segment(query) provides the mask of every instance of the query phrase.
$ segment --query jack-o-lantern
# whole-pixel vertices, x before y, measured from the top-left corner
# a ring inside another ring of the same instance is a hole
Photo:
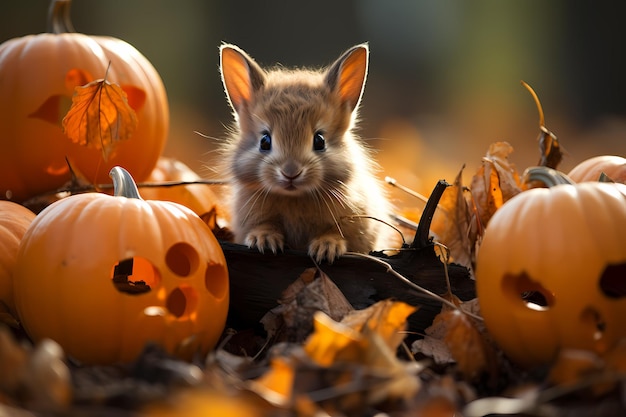
[[[626,336],[626,329],[622,321],[626,314],[626,186],[622,184],[587,182],[578,184],[562,184],[546,188],[532,189],[519,194],[507,202],[495,213],[486,229],[477,257],[476,274],[476,290],[485,324],[494,339],[509,357],[523,367],[549,363],[561,349],[579,349],[588,350],[601,355]]]
[[[111,172],[115,188],[115,196],[98,193],[88,193],[71,196],[51,204],[38,215],[24,236],[18,253],[14,277],[14,292],[17,314],[26,331],[35,341],[50,338],[58,342],[68,354],[85,363],[132,362],[148,342],[158,343],[170,353],[185,356],[198,352],[205,354],[215,345],[225,325],[229,299],[228,274],[224,255],[218,242],[206,224],[188,208],[176,203],[140,200],[135,184],[127,171],[116,166]]]
[[[133,46],[117,38],[102,36],[91,36],[74,32],[69,19],[70,0],[51,0],[49,19],[50,32],[11,39],[0,45],[0,198],[21,202],[33,196],[59,188],[71,178],[67,161],[89,181],[97,184],[108,182],[108,173],[113,166],[124,166],[137,181],[142,181],[149,175],[164,147],[168,133],[169,111],[166,93],[162,80],[152,64]],[[63,130],[62,121],[70,108],[76,88],[105,77],[108,82],[119,85],[126,95],[128,105],[136,112],[137,127],[132,136],[119,142],[106,158],[101,149],[72,142]]]

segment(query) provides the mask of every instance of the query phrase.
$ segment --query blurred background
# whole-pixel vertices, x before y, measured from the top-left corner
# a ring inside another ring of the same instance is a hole
[[[454,0],[438,1],[392,0],[241,1],[235,0],[74,0],[71,16],[76,30],[87,34],[115,36],[132,44],[150,60],[162,76],[170,99],[171,129],[165,155],[178,158],[205,177],[216,178],[209,168],[216,153],[212,152],[232,120],[218,72],[218,46],[223,42],[236,43],[264,65],[321,66],[331,63],[344,50],[357,43],[370,42],[370,71],[362,104],[360,134],[376,150],[385,175],[389,175],[420,192],[429,194],[437,179],[452,180],[465,163],[464,180],[467,185],[491,142],[505,140],[516,149],[510,158],[520,171],[538,162],[538,112],[530,95],[519,83],[523,79],[534,88],[542,102],[548,128],[557,135],[568,154],[560,167],[566,171],[585,158],[600,154],[626,154],[626,62],[623,51],[626,2],[544,1]],[[45,31],[48,0],[3,1],[0,5],[0,41]]]

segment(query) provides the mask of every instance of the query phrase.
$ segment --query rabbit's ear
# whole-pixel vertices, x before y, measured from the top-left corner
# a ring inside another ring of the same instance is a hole
[[[251,101],[255,92],[262,88],[265,82],[265,73],[255,61],[241,49],[234,45],[224,44],[220,48],[220,69],[222,79],[227,96],[232,107],[237,113]]]
[[[347,104],[352,112],[357,108],[363,92],[368,69],[368,61],[369,49],[367,44],[362,44],[353,47],[347,51],[330,66],[326,74],[326,81],[330,88],[338,94],[342,102]]]

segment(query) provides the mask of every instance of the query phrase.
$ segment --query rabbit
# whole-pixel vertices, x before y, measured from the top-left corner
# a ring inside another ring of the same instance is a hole
[[[381,222],[390,222],[391,204],[377,175],[379,168],[373,159],[371,151],[353,132],[368,70],[369,48],[367,44],[356,45],[345,52],[329,67],[321,70],[273,68],[266,71],[240,48],[231,44],[221,44],[220,49],[220,72],[227,98],[235,120],[231,136],[224,145],[224,160],[232,194],[230,210],[235,241],[262,251],[269,250],[275,253],[286,248],[307,250],[309,255],[319,263],[324,260],[330,263],[348,251],[365,253],[385,248],[393,229]]]

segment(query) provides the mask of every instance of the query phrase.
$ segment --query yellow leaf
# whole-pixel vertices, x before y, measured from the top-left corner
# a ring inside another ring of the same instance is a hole
[[[270,369],[262,376],[258,379],[251,382],[252,389],[273,405],[284,406],[290,403],[292,396],[292,392],[294,384],[296,370],[293,364],[288,359],[281,357],[277,357],[271,360]]]
[[[321,312],[317,312],[314,316],[314,332],[309,338],[304,347],[305,353],[315,362],[321,366],[327,367],[340,360],[348,362],[353,362],[358,361],[360,351],[362,347],[362,338],[358,333],[349,327],[333,320],[327,315]]]
[[[110,156],[119,142],[129,139],[137,128],[137,118],[134,110],[128,103],[126,93],[119,85],[110,83],[105,79],[100,79],[83,86],[75,87],[75,92],[72,98],[72,105],[62,123],[64,131],[71,141],[77,144],[100,150],[105,160]]]
[[[418,308],[402,302],[396,302],[389,300],[382,300],[365,309],[354,311],[348,314],[342,319],[341,323],[348,326],[356,331],[362,332],[365,326],[380,336],[385,343],[391,350],[395,350],[406,336],[403,332],[405,329],[408,316],[415,312]]]

